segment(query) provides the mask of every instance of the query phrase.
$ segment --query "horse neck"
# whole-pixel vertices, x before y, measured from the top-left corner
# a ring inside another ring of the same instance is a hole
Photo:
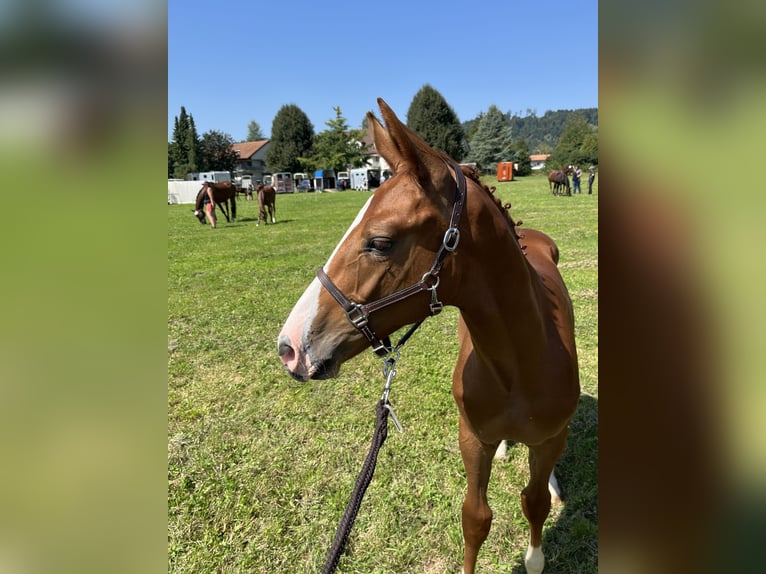
[[[541,349],[544,341],[544,329],[541,307],[545,302],[541,294],[541,283],[536,272],[529,263],[510,223],[489,195],[478,189],[473,189],[474,196],[485,195],[481,202],[468,200],[469,238],[461,237],[455,268],[457,290],[451,303],[458,307],[471,335],[476,350],[482,355],[504,361],[512,356],[516,349],[528,349],[538,343]]]

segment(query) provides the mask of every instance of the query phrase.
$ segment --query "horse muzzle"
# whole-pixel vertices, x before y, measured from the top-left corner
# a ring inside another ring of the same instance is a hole
[[[310,379],[319,380],[334,378],[339,374],[339,362],[329,358],[313,362],[308,352],[306,352],[302,346],[294,347],[289,336],[283,334],[278,337],[278,353],[283,365],[292,378],[301,382],[305,382]]]

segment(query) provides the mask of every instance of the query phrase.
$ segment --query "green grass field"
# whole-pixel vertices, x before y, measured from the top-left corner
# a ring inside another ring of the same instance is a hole
[[[380,362],[369,351],[345,364],[338,379],[300,384],[285,374],[276,352],[276,338],[291,308],[331,252],[370,193],[349,191],[340,193],[277,195],[277,225],[256,227],[257,202],[239,201],[239,221],[212,229],[197,222],[190,205],[168,206],[168,571],[176,573],[319,573],[367,451],[374,426],[374,412],[383,384]],[[460,511],[465,484],[457,439],[457,411],[451,395],[451,373],[457,351],[455,309],[447,309],[441,315],[428,319],[403,350],[390,399],[405,430],[400,434],[391,427],[338,572],[351,573],[460,573],[462,558]],[[532,176],[503,184],[487,179],[523,226],[541,229],[555,238],[561,252],[560,267],[574,303],[582,392],[580,405],[571,425],[568,446],[556,469],[565,503],[553,509],[545,530],[546,573],[596,573],[598,520],[598,331],[598,196],[552,197],[545,177]],[[518,496],[528,477],[526,446],[511,447],[507,460],[495,463],[488,496],[495,515],[492,530],[479,555],[479,573],[521,573],[529,534]]]

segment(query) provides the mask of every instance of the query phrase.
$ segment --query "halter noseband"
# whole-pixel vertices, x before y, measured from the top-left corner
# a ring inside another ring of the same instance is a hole
[[[430,315],[435,315],[442,311],[443,305],[438,299],[436,291],[440,281],[439,275],[444,259],[457,248],[460,238],[459,223],[465,201],[466,191],[466,179],[459,167],[453,163],[447,163],[456,175],[456,192],[449,226],[444,235],[440,248],[430,269],[424,274],[419,282],[367,304],[356,303],[345,296],[326,274],[323,268],[319,268],[316,275],[320,282],[342,307],[350,323],[366,337],[372,347],[373,352],[380,357],[384,357],[393,351],[389,337],[379,338],[369,324],[369,318],[372,313],[393,304],[397,303],[423,291],[431,291]],[[396,347],[400,347],[420,323],[417,323]]]

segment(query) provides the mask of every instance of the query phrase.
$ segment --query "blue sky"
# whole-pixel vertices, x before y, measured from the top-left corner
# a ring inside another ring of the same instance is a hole
[[[404,122],[413,96],[428,83],[448,101],[462,122],[473,118],[494,104],[502,111],[526,115],[528,108],[541,115],[550,110],[598,107],[598,13],[596,0],[553,1],[477,0],[472,2],[393,0],[383,2],[287,0],[223,0],[168,0],[168,139],[172,137],[173,122],[183,105],[193,116],[199,134],[217,129],[240,141],[246,138],[248,122],[255,120],[268,137],[274,117],[284,104],[295,104],[307,114],[317,133],[326,130],[325,122],[335,117],[334,107],[338,105],[350,128],[359,128],[366,111],[378,112],[376,98],[381,96]]]

